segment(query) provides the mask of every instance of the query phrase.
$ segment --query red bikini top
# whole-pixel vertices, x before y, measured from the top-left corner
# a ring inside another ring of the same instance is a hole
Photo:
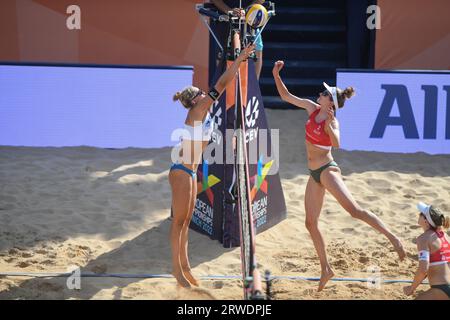
[[[445,264],[450,262],[450,245],[445,236],[444,237],[444,232],[441,231],[436,233],[441,242],[441,246],[439,250],[431,254],[430,255],[430,265],[436,265]]]
[[[319,123],[316,123],[315,118],[320,111],[320,109],[315,110],[309,117],[308,121],[306,122],[305,129],[305,136],[306,140],[315,145],[330,147],[333,145],[329,136],[325,131],[325,120]]]

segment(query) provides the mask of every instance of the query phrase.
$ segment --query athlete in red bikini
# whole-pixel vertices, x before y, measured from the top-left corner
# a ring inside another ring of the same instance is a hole
[[[361,208],[353,198],[343,181],[340,170],[331,153],[332,147],[338,148],[340,144],[339,124],[335,116],[336,109],[344,106],[345,100],[353,96],[354,92],[353,88],[348,88],[344,90],[329,86],[324,83],[326,90],[320,94],[316,102],[292,95],[285,86],[279,74],[284,65],[283,61],[276,61],[273,70],[273,74],[279,94],[283,100],[307,111],[309,116],[306,126],[306,145],[308,160],[308,166],[310,170],[310,177],[307,184],[305,196],[306,226],[311,236],[320,260],[321,268],[321,277],[318,290],[321,291],[334,274],[327,258],[324,240],[318,226],[318,221],[323,203],[325,190],[329,191],[346,211],[354,218],[362,220],[387,237],[402,261],[406,255],[401,242],[383,223],[375,214]]]
[[[450,300],[450,246],[449,239],[444,230],[450,228],[450,218],[443,215],[438,208],[420,202],[417,207],[420,213],[418,223],[425,232],[417,238],[417,245],[419,253],[419,266],[412,285],[404,288],[405,295],[412,295],[416,289],[427,276],[428,277],[431,288],[427,291],[418,295],[417,300]]]

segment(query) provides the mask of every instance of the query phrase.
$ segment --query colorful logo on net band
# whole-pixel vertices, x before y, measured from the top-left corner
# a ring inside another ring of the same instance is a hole
[[[255,199],[257,192],[260,190],[266,194],[268,194],[268,183],[266,179],[267,175],[271,168],[274,162],[274,160],[272,160],[263,166],[262,158],[261,157],[258,161],[257,166],[257,174],[254,176],[250,178],[251,182],[253,185],[253,187],[251,191],[251,202]]]
[[[198,175],[200,182],[197,183],[197,195],[201,194],[202,192],[206,192],[206,195],[211,205],[214,205],[214,194],[211,188],[222,180],[213,175],[209,175],[208,168],[208,163],[205,159],[202,165],[202,172],[198,172]]]

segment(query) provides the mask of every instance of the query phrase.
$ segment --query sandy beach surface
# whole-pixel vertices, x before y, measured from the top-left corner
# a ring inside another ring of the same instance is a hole
[[[111,273],[170,274],[169,218],[171,196],[167,176],[170,163],[170,148],[110,150],[86,147],[66,148],[5,147],[0,147],[0,272],[67,272],[69,266],[80,266],[83,272]],[[320,226],[327,241],[329,257],[337,277],[368,278],[373,269],[379,268],[382,279],[412,279],[417,266],[415,239],[421,232],[417,224],[416,202],[421,201],[433,204],[450,214],[450,155],[400,154],[336,150],[333,155],[341,168],[346,184],[359,204],[377,214],[403,240],[409,256],[401,263],[386,239],[368,226],[354,219],[340,207],[331,195],[327,194],[320,219]],[[266,110],[270,127],[280,129],[280,174],[288,211],[288,219],[257,236],[257,255],[262,271],[269,269],[275,276],[301,276],[316,277],[320,275],[320,266],[310,237],[305,227],[304,193],[308,176],[304,140],[305,112],[294,110]],[[0,299],[242,299],[242,289],[240,280],[202,280],[200,289],[177,289],[174,279],[82,278],[81,290],[68,290],[65,278],[0,277]],[[378,288],[369,288],[365,282],[330,282],[323,292],[316,293],[317,282],[293,280],[276,280],[273,284],[274,299],[412,299],[403,294],[402,288],[406,284],[384,284]],[[239,275],[241,270],[240,248],[224,249],[221,244],[191,230],[189,247],[191,264],[195,276],[218,275]],[[417,292],[427,290],[428,286],[422,285]]]

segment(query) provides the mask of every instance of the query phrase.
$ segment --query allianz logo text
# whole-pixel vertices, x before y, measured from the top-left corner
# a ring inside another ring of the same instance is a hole
[[[422,85],[421,88],[424,92],[424,105],[423,128],[423,132],[419,133],[416,120],[411,101],[408,89],[405,85],[393,84],[384,84],[380,87],[385,91],[385,95],[380,107],[379,111],[370,135],[370,138],[382,139],[388,126],[401,126],[403,130],[405,139],[427,139],[436,140],[438,129],[438,113],[440,113],[439,104],[439,87],[434,85]],[[445,139],[450,141],[450,86],[443,86],[443,90],[446,94],[445,127]],[[390,116],[395,104],[398,106],[399,116]]]

